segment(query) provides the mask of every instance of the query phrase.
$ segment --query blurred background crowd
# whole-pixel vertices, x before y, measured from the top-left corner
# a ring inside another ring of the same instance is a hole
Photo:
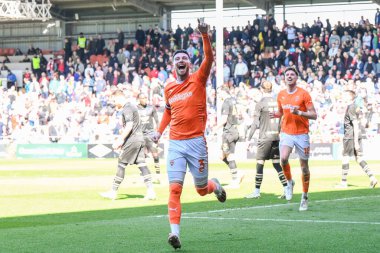
[[[179,27],[172,31],[163,31],[157,26],[144,31],[140,25],[133,39],[125,40],[123,31],[119,30],[115,39],[105,41],[100,34],[96,39],[82,34],[74,41],[69,38],[65,39],[65,55],[46,58],[40,49],[31,45],[23,60],[31,64],[30,70],[25,71],[22,82],[18,82],[7,65],[10,61],[8,57],[3,60],[1,71],[7,71],[7,80],[0,91],[0,143],[47,143],[51,142],[68,143],[111,143],[121,128],[121,122],[110,98],[112,91],[118,88],[126,90],[135,98],[142,92],[147,94],[150,102],[161,114],[164,107],[163,89],[166,83],[174,79],[173,74],[172,53],[178,49],[185,49],[189,54],[193,65],[192,72],[196,71],[203,59],[203,51],[201,37],[189,23],[188,27]],[[366,137],[380,133],[380,98],[379,89],[380,66],[379,19],[372,22],[363,18],[357,22],[330,24],[329,20],[316,19],[313,24],[284,23],[283,27],[277,27],[273,16],[256,15],[252,22],[228,29],[224,28],[224,84],[230,87],[236,100],[240,123],[241,141],[246,138],[253,119],[254,106],[261,99],[260,86],[264,80],[270,81],[274,86],[273,95],[276,96],[280,90],[285,88],[282,73],[287,66],[294,66],[299,72],[299,85],[310,92],[318,114],[318,120],[311,122],[311,142],[325,143],[339,142],[342,136],[345,107],[342,101],[342,92],[348,88],[357,92],[356,103],[360,106],[362,123]],[[209,138],[216,138],[213,134],[217,116],[216,81],[216,69],[214,64],[207,85],[208,122],[206,133]],[[215,51],[215,27],[211,27],[209,34]],[[16,50],[16,55],[24,55],[20,50]]]

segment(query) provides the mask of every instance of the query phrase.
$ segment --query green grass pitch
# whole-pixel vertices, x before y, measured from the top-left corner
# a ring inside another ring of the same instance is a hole
[[[155,186],[158,197],[156,201],[142,201],[145,190],[136,167],[127,167],[126,177],[119,190],[118,199],[114,201],[103,199],[97,193],[110,189],[116,168],[116,159],[109,160],[0,160],[0,252],[131,252],[174,252],[167,242],[169,228],[167,212],[168,187],[164,165],[162,165],[162,184]],[[276,197],[282,193],[282,187],[270,162],[265,165],[261,199],[243,199],[254,188],[254,162],[237,163],[239,168],[246,174],[240,189],[227,190],[228,200],[225,204],[218,203],[213,195],[199,197],[194,189],[191,174],[187,175],[182,198],[182,211],[181,234],[182,248],[179,252],[318,252],[378,252],[380,237],[380,188],[370,189],[368,178],[357,164],[351,163],[348,179],[349,188],[340,190],[333,188],[339,182],[341,173],[339,161],[311,161],[311,177],[309,211],[303,212],[298,211],[301,189],[300,169],[297,161],[292,161],[292,171],[296,184],[294,197],[290,203]],[[218,177],[223,184],[228,184],[230,177],[227,166],[218,163],[209,165],[210,177]],[[370,167],[380,179],[380,161],[369,161]]]

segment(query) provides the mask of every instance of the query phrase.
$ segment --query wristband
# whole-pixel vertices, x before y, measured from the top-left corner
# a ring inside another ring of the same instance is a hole
[[[298,114],[300,116],[302,116],[302,111],[298,111],[297,115]]]

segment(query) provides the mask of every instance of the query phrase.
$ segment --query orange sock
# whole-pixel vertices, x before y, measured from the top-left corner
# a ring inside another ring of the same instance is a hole
[[[208,194],[209,194],[213,193],[216,188],[216,185],[214,181],[210,180],[208,180],[208,187],[207,185],[208,189]]]
[[[172,183],[169,188],[170,192],[169,200],[168,205],[168,211],[170,224],[180,224],[181,214],[181,206],[180,199],[182,191],[182,185],[177,183]]]
[[[216,188],[216,186],[215,184],[212,180],[208,180],[208,185],[202,188],[196,188],[196,189],[199,194],[199,195],[203,196],[208,194],[213,193]]]
[[[309,188],[310,174],[302,174],[302,176],[303,190],[304,193],[308,193]]]
[[[283,171],[286,179],[288,180],[292,180],[292,177],[290,168],[290,164],[288,162],[286,165],[282,165]]]

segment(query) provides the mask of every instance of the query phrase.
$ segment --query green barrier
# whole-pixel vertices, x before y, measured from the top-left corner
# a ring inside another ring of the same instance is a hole
[[[87,158],[88,156],[87,148],[87,144],[17,144],[16,157],[19,158]]]

